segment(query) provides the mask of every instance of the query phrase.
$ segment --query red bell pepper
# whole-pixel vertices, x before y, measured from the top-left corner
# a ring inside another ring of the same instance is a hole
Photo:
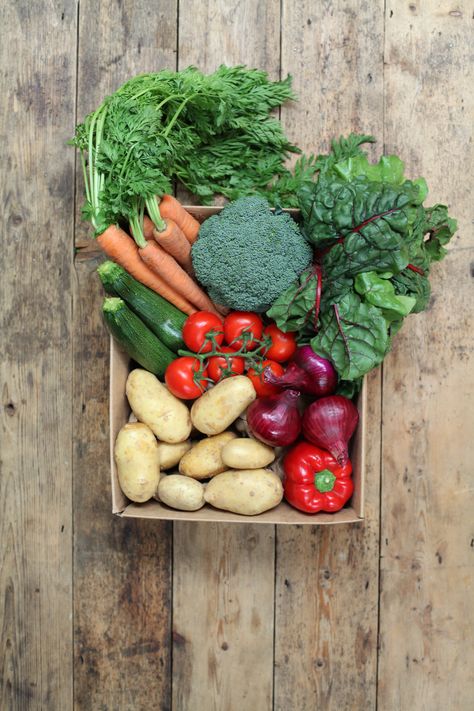
[[[285,498],[292,506],[306,513],[316,513],[320,511],[335,512],[342,508],[349,499],[353,493],[352,468],[350,461],[343,466],[339,465],[334,457],[328,452],[304,441],[302,441],[290,450],[284,458],[283,465],[285,474],[283,482]]]

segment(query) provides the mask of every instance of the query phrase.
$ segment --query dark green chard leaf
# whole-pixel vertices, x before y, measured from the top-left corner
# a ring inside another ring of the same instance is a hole
[[[336,391],[336,394],[342,395],[350,399],[354,398],[359,392],[362,386],[363,377],[351,381],[345,380],[341,380],[338,384]]]
[[[312,268],[302,273],[296,282],[279,296],[267,312],[268,317],[275,321],[278,327],[285,332],[292,331],[301,331],[307,326],[312,324],[314,330],[314,320],[318,278],[316,272]]]
[[[409,257],[412,264],[419,268],[427,275],[430,268],[431,262],[440,260],[446,255],[447,251],[444,247],[451,239],[457,228],[457,221],[449,217],[446,205],[436,205],[432,207],[421,210],[411,236]]]
[[[418,313],[426,309],[430,298],[431,290],[429,281],[427,277],[409,269],[406,269],[399,274],[394,275],[391,280],[397,295],[409,296],[415,298],[415,305],[410,313]]]
[[[390,341],[386,320],[378,308],[362,302],[360,298],[354,293],[349,293],[340,302],[321,314],[319,331],[310,343],[315,352],[331,361],[343,380],[353,380],[362,376],[381,363],[390,346]]]
[[[439,261],[448,253],[444,247],[450,240],[457,229],[457,221],[449,217],[446,206],[439,204],[426,209],[425,234],[429,232],[429,238],[423,242],[423,248],[431,261]]]
[[[381,262],[380,268],[384,270],[399,271],[408,263],[408,250],[404,242],[416,218],[421,188],[408,180],[399,186],[374,182],[360,176],[351,182],[321,179],[311,188],[304,187],[300,192],[301,207],[304,219],[303,231],[307,239],[318,249],[336,245],[327,256],[337,254],[332,260],[343,259],[354,273],[367,270],[367,266]],[[337,245],[339,239],[343,243]]]

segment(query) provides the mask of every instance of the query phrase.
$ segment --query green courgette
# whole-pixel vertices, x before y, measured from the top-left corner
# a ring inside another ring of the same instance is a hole
[[[122,298],[130,308],[166,346],[176,353],[180,349],[185,347],[182,338],[182,329],[187,316],[167,301],[153,291],[136,280],[120,266],[111,261],[106,261],[97,270],[103,285],[108,294]]]
[[[103,313],[105,321],[114,338],[130,357],[145,369],[162,378],[167,367],[177,356],[166,347],[127,305],[121,298],[112,297],[104,299],[103,306]]]

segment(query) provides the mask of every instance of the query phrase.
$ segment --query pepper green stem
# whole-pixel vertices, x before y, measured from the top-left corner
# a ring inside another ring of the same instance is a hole
[[[316,473],[314,479],[314,483],[317,490],[321,493],[325,493],[329,492],[333,490],[336,479],[335,475],[328,469],[325,469],[321,471]]]

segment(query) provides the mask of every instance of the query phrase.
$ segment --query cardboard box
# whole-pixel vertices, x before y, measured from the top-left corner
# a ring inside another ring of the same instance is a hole
[[[110,350],[110,449],[112,500],[112,512],[123,517],[161,519],[182,521],[241,522],[280,524],[332,525],[340,523],[358,523],[364,518],[364,486],[367,397],[365,380],[358,398],[357,405],[360,417],[358,426],[351,444],[351,459],[353,466],[354,493],[348,505],[334,514],[321,513],[312,515],[305,514],[291,507],[284,501],[276,508],[255,516],[245,516],[215,509],[207,504],[201,509],[193,512],[177,511],[153,500],[144,504],[137,504],[129,501],[120,489],[114,455],[114,443],[120,429],[128,421],[130,409],[125,393],[125,384],[130,368],[130,359],[111,339]],[[222,208],[210,207],[186,207],[201,222],[209,216],[218,212]]]

